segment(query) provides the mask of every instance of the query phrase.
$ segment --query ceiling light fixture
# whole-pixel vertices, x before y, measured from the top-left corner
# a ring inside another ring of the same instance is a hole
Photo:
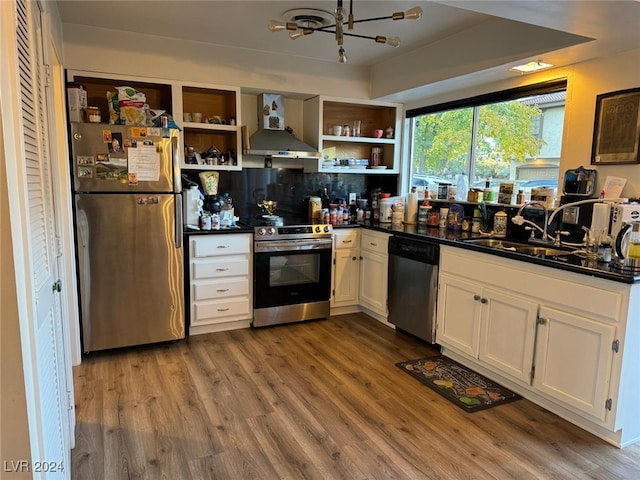
[[[509,69],[509,71],[518,72],[523,74],[525,73],[529,73],[543,69],[553,67],[553,64],[545,63],[541,61],[533,61],[526,64],[515,66]]]
[[[414,7],[404,12],[396,12],[387,16],[378,17],[355,20],[353,12],[353,0],[349,0],[349,12],[348,15],[343,5],[343,0],[337,0],[336,10],[332,13],[316,9],[296,9],[288,12],[301,12],[291,16],[290,21],[271,20],[268,27],[271,32],[284,31],[289,31],[290,38],[294,40],[316,32],[321,32],[334,34],[338,47],[338,61],[346,64],[347,58],[344,47],[344,36],[361,38],[373,40],[377,43],[398,47],[400,43],[400,37],[370,36],[353,33],[354,24],[389,19],[395,20],[412,19],[421,19],[423,11],[421,7]]]

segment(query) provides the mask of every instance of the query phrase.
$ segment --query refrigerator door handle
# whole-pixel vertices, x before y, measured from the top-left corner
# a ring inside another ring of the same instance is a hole
[[[182,248],[183,228],[183,206],[182,202],[183,200],[181,194],[176,194],[175,197],[175,244],[176,248]]]
[[[181,178],[181,172],[180,168],[181,164],[181,153],[178,147],[178,131],[173,129],[172,128],[171,146],[171,150],[173,165],[174,192],[175,193],[180,193],[182,189]]]

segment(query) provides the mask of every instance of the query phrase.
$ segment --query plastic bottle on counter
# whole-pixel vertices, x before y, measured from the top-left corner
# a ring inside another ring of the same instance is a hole
[[[462,201],[466,200],[469,188],[469,180],[466,172],[461,172],[457,177],[456,181],[456,185],[455,200]]]

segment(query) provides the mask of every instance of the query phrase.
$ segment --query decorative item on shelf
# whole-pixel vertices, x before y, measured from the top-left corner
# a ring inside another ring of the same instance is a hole
[[[267,27],[273,32],[289,30],[289,35],[292,40],[318,32],[334,34],[338,47],[338,62],[347,63],[347,56],[343,45],[345,36],[368,39],[380,43],[396,47],[400,46],[400,38],[396,37],[362,35],[348,32],[354,29],[354,24],[387,19],[397,20],[408,19],[421,19],[423,11],[420,7],[414,7],[404,12],[396,12],[391,15],[379,17],[356,20],[353,13],[353,0],[349,1],[349,14],[343,6],[343,0],[337,0],[336,9],[331,13],[324,10],[312,8],[302,8],[287,10],[284,14],[285,21],[279,20],[272,20]]]
[[[380,129],[376,129],[374,130],[373,131],[373,136],[376,138],[382,138],[384,131]]]
[[[394,137],[394,128],[390,126],[385,129],[385,137],[388,139],[393,139]]]
[[[506,237],[507,229],[507,221],[508,217],[507,213],[501,210],[494,215],[493,234],[496,237]]]
[[[353,137],[360,137],[361,135],[361,120],[355,120],[353,123],[352,131],[351,132]]]
[[[372,168],[380,166],[382,166],[383,160],[383,151],[382,147],[372,147],[371,152],[371,159],[370,163],[369,163]]]

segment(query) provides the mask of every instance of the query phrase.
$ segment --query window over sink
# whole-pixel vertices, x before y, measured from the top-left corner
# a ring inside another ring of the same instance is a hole
[[[408,110],[406,115],[410,122],[411,145],[410,150],[411,165],[410,186],[420,191],[436,192],[438,183],[448,183],[455,186],[458,175],[464,172],[468,175],[470,188],[484,188],[487,180],[496,191],[502,181],[514,183],[515,190],[523,190],[526,196],[535,187],[557,188],[564,119],[566,88],[566,79],[531,85],[441,104]]]

